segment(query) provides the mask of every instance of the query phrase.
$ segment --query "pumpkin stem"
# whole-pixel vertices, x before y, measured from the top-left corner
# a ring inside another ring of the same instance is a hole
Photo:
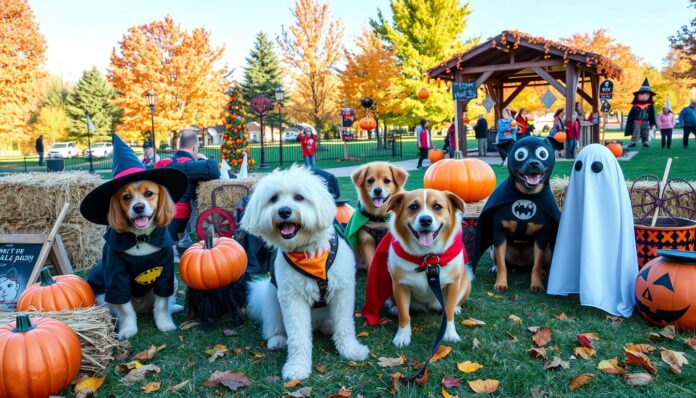
[[[53,284],[55,284],[55,282],[50,273],[47,267],[43,267],[40,273],[40,280],[41,286],[49,286]]]
[[[26,332],[35,328],[35,327],[31,322],[29,316],[26,314],[19,314],[16,318],[16,326],[13,330],[14,333],[19,333]]]
[[[205,249],[212,249],[214,246],[214,235],[215,231],[213,225],[212,225],[206,230],[205,239]]]

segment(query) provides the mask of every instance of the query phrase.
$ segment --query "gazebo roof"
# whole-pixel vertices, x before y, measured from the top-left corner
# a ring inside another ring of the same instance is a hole
[[[598,54],[567,46],[555,41],[551,41],[541,37],[535,37],[523,32],[507,30],[496,36],[484,41],[479,45],[465,52],[456,55],[427,70],[428,76],[435,79],[448,80],[454,80],[454,74],[479,74],[486,71],[492,71],[489,79],[505,79],[524,76],[534,67],[545,67],[548,72],[552,74],[562,72],[569,61],[577,62],[592,73],[608,78],[620,80],[622,76],[622,69],[606,57]]]

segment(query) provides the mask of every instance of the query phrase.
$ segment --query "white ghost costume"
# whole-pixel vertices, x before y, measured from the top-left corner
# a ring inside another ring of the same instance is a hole
[[[549,276],[548,294],[565,295],[579,293],[581,304],[599,308],[613,315],[627,317],[632,315],[635,303],[634,286],[638,271],[638,267],[631,202],[622,171],[614,155],[604,145],[592,144],[582,149],[577,158],[572,171],[564,203]]]

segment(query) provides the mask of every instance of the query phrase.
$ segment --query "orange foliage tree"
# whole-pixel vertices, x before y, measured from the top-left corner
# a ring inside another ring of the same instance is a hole
[[[150,117],[143,95],[151,89],[158,95],[155,110],[156,142],[166,141],[169,133],[173,134],[175,143],[178,130],[188,125],[204,126],[218,125],[220,112],[226,104],[225,89],[228,83],[224,80],[225,70],[215,67],[223,54],[224,48],[212,48],[210,41],[210,33],[203,28],[196,28],[189,32],[181,28],[171,17],[167,16],[163,20],[129,28],[127,32],[112,53],[108,79],[122,95],[116,99],[116,104],[124,110],[117,129],[123,138],[137,140],[147,136],[150,129]]]
[[[301,121],[310,120],[314,125],[320,137],[323,125],[329,120],[337,117],[337,105],[338,83],[335,71],[343,54],[341,42],[343,31],[341,22],[333,18],[329,11],[329,5],[318,0],[297,0],[292,11],[295,21],[287,30],[283,29],[282,34],[277,41],[283,53],[284,61],[289,67],[294,84],[294,92],[287,107],[290,116]]]
[[[13,143],[24,142],[30,140],[28,122],[32,112],[36,106],[35,96],[39,81],[43,78],[45,74],[42,69],[45,58],[46,43],[39,31],[32,10],[26,0],[0,0],[0,150],[9,148]]]

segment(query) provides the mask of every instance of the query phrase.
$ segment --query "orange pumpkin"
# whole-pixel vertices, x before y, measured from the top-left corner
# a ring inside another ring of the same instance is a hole
[[[428,157],[431,163],[435,163],[440,160],[444,159],[444,152],[441,150],[433,148],[434,149],[429,150],[428,155]]]
[[[18,314],[15,322],[0,326],[0,397],[9,398],[44,398],[53,395],[57,395],[67,387],[78,373],[81,361],[81,348],[77,335],[64,323],[55,319],[37,317],[30,320],[28,314]]]
[[[613,153],[616,158],[621,157],[623,154],[623,148],[621,144],[615,142],[611,142],[606,145],[609,150]]]
[[[422,100],[426,100],[429,98],[430,94],[429,90],[426,88],[422,88],[418,91],[417,96],[418,98]]]
[[[560,143],[565,143],[567,138],[567,136],[565,132],[558,132],[551,138],[553,138]]]
[[[444,159],[435,163],[428,168],[424,176],[424,187],[444,191],[449,191],[454,193],[466,202],[477,202],[489,196],[495,188],[496,184],[496,177],[492,168],[485,162],[479,159],[468,158],[464,159]]]
[[[377,126],[376,120],[371,117],[367,116],[359,120],[359,127],[363,130],[367,131],[372,130]]]
[[[646,264],[640,271],[635,283],[636,308],[641,316],[650,324],[662,327],[672,323],[682,330],[696,330],[696,291],[692,282],[696,279],[696,263],[681,258],[679,252],[691,253],[687,251],[669,250],[657,250],[660,255]]]
[[[233,239],[223,237],[213,238],[213,227],[206,230],[206,236],[204,240],[194,244],[183,253],[179,266],[179,271],[184,283],[192,289],[204,291],[213,290],[226,287],[237,281],[246,272],[247,262],[247,256],[242,246]]]
[[[337,212],[336,217],[336,221],[341,224],[347,224],[355,211],[353,207],[346,203],[337,203],[336,208]]]
[[[95,305],[95,297],[91,288],[88,283],[77,275],[59,275],[52,278],[48,269],[45,266],[40,273],[40,282],[34,284],[25,290],[20,296],[17,303],[17,311],[28,311],[32,308],[39,311],[57,311],[70,310],[89,307]]]
[[[517,127],[518,125],[518,123],[517,122],[513,120],[511,123],[511,127]]]

